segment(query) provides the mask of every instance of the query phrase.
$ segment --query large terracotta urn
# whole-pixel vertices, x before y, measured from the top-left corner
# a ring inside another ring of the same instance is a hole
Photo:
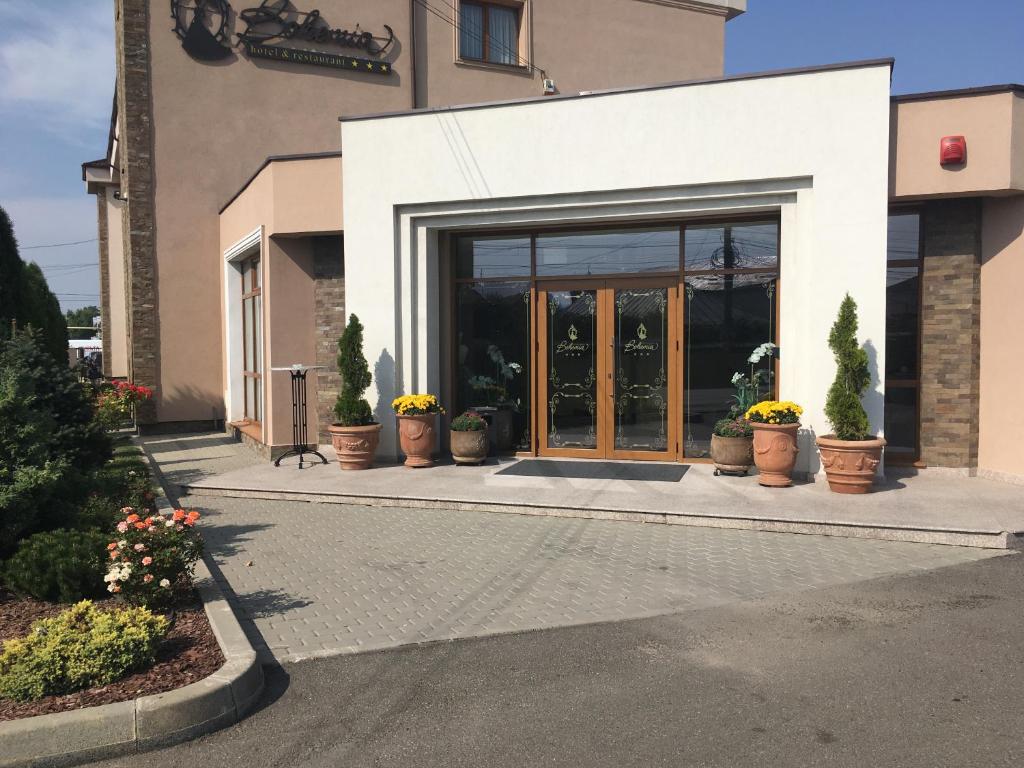
[[[328,428],[341,470],[361,470],[369,468],[372,464],[379,443],[381,424],[374,424],[363,426],[346,426],[334,424]]]
[[[711,457],[715,467],[715,474],[746,474],[754,462],[752,445],[753,437],[729,437],[712,434],[711,441]]]
[[[876,438],[860,441],[847,441],[837,439],[833,436],[817,437],[817,443],[830,488],[834,492],[848,494],[864,494],[871,490],[886,441],[882,438]]]
[[[800,423],[775,424],[751,422],[750,426],[754,429],[753,444],[754,462],[759,472],[758,482],[765,487],[787,487],[792,485],[792,474],[798,452],[797,437]]]
[[[429,467],[433,465],[432,455],[436,442],[436,423],[437,415],[432,413],[417,415],[397,415],[399,427],[400,446],[406,457],[405,466],[414,468]]]

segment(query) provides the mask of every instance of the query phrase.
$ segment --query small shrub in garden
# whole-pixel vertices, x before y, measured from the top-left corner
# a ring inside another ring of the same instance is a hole
[[[106,569],[106,544],[109,539],[107,535],[93,531],[56,530],[52,532],[38,533],[22,541],[17,551],[7,562],[3,570],[4,581],[14,591],[30,595],[38,599],[53,602],[71,603],[90,597],[98,597],[103,595],[103,576]]]
[[[474,411],[467,411],[452,419],[450,427],[452,431],[464,431],[468,432],[483,431],[487,429],[488,425],[485,419],[478,413]]]
[[[199,517],[199,512],[179,510],[168,516],[156,514],[143,517],[129,507],[122,510],[125,516],[116,526],[118,539],[107,544],[109,562],[107,574],[103,577],[109,592],[119,595],[129,603],[157,609],[170,605],[178,594],[190,586],[195,565],[202,552],[202,542],[194,526]]]
[[[89,601],[82,601],[55,617],[36,622],[27,637],[5,641],[0,656],[0,697],[25,701],[49,695],[62,695],[98,685],[106,685],[154,663],[157,647],[168,631],[169,621],[141,607],[103,612]]]
[[[726,418],[717,421],[713,429],[713,433],[718,436],[731,438],[738,437],[752,437],[753,431],[748,422],[741,418]]]
[[[871,378],[867,352],[857,341],[858,320],[856,302],[847,294],[841,304],[837,318],[830,332],[828,343],[834,355],[837,367],[835,378],[827,394],[825,409],[826,417],[833,427],[836,439],[847,441],[861,441],[870,438],[870,426],[868,417],[861,401],[862,396],[869,386]]]

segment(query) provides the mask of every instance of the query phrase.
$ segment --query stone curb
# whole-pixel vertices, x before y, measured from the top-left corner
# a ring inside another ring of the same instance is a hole
[[[209,677],[181,688],[128,701],[4,722],[0,722],[0,768],[27,766],[70,766],[104,758],[145,751],[183,741],[226,727],[242,719],[257,702],[264,688],[263,672],[256,653],[214,579],[204,558],[196,565],[195,582],[211,626],[225,658],[225,664]],[[166,490],[162,476],[145,450],[143,454],[154,476]],[[166,494],[156,500],[161,512],[167,513],[172,508]]]
[[[296,501],[377,507],[410,507],[449,511],[488,512],[676,525],[843,537],[994,549],[1024,549],[1024,535],[1017,532],[897,525],[759,517],[707,512],[691,514],[653,510],[594,507],[568,508],[534,502],[479,502],[455,498],[371,495],[340,492],[326,493],[236,488],[210,485],[181,485],[182,494],[198,497],[225,497]]]

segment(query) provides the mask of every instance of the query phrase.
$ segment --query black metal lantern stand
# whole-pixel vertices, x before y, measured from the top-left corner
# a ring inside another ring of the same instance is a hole
[[[305,455],[310,454],[318,457],[323,465],[329,464],[327,459],[315,449],[311,449],[308,444],[306,407],[307,401],[307,375],[308,371],[322,368],[324,366],[306,366],[298,364],[285,368],[272,368],[271,371],[289,371],[291,379],[292,410],[293,424],[293,443],[291,448],[276,459],[274,463],[275,467],[279,467],[283,459],[296,454],[299,458],[299,469],[303,468]]]

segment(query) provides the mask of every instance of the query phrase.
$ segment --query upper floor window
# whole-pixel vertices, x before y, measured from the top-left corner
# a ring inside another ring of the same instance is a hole
[[[461,2],[459,10],[459,52],[461,59],[507,65],[520,65],[519,47],[520,6],[488,2]]]

